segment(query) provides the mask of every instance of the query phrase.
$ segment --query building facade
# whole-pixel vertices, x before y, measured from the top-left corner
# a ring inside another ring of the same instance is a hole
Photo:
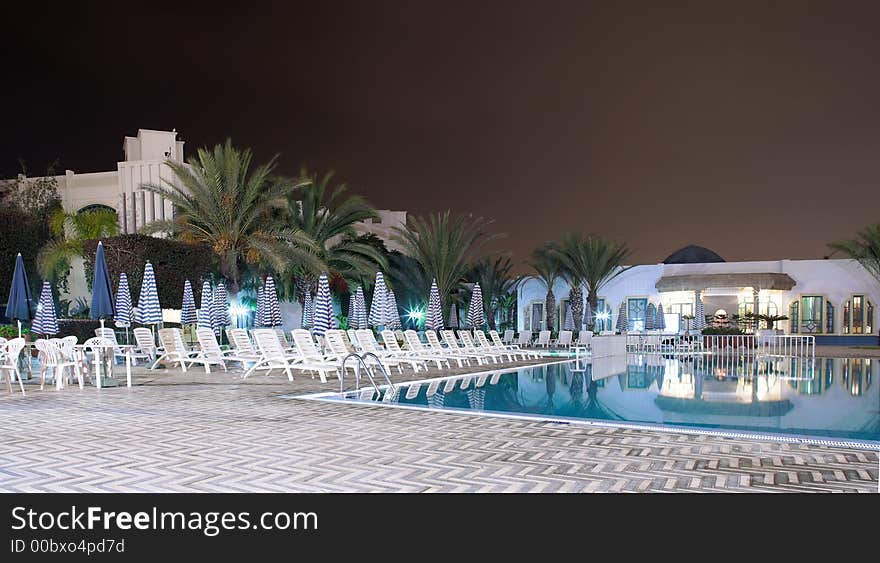
[[[597,309],[593,313],[596,318],[595,331],[614,330],[622,303],[625,308],[629,331],[643,331],[648,304],[663,305],[668,332],[676,332],[686,327],[687,317],[695,316],[698,297],[702,301],[705,314],[712,319],[729,319],[756,312],[762,315],[787,316],[787,320],[777,321],[775,327],[788,333],[817,335],[817,341],[828,344],[867,341],[876,345],[877,331],[877,305],[880,301],[880,283],[855,261],[846,259],[759,261],[749,262],[726,262],[710,251],[691,246],[673,254],[662,263],[632,266],[600,289]],[[518,287],[518,329],[532,331],[546,329],[545,303],[546,287],[537,278],[527,278]],[[554,331],[564,324],[569,305],[567,283],[559,278],[553,287],[557,299]]]

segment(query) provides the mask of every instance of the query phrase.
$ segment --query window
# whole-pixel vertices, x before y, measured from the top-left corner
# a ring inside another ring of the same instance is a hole
[[[631,330],[639,332],[645,330],[645,323],[647,307],[648,302],[646,298],[629,298],[627,301],[627,323]]]
[[[789,309],[790,329],[790,333],[797,334],[799,331],[799,302],[795,300],[791,302]]]
[[[593,311],[594,319],[594,332],[596,333],[613,330],[611,308],[606,302],[604,298],[599,298],[597,301],[596,311]]]
[[[873,332],[873,317],[874,311],[873,304],[863,295],[853,295],[851,299],[843,303],[842,333],[847,334],[869,334]]]
[[[568,300],[561,301],[559,306],[558,317],[556,321],[559,330],[565,330],[565,324],[567,321],[569,315],[571,315],[570,301]]]
[[[804,334],[814,334],[822,332],[823,322],[823,309],[824,299],[820,296],[802,296],[801,299],[799,331]]]
[[[537,331],[542,330],[545,321],[544,310],[544,301],[532,301],[526,310],[526,313],[524,321],[524,329],[526,330]]]
[[[84,207],[78,210],[76,214],[81,214],[96,211],[110,211],[116,214],[116,210],[113,208],[103,204],[92,204]]]

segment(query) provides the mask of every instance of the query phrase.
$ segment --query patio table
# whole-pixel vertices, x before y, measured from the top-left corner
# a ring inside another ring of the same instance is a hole
[[[113,359],[115,355],[115,350],[124,350],[127,387],[132,387],[131,374],[132,356],[135,346],[133,345],[114,344],[85,346],[84,344],[76,344],[75,349],[80,350],[84,358],[87,348],[98,353],[100,357],[96,358],[95,366],[96,388],[102,388],[102,373],[101,366],[106,360],[109,367],[108,377],[113,377]],[[104,357],[109,350],[110,354],[109,358]]]

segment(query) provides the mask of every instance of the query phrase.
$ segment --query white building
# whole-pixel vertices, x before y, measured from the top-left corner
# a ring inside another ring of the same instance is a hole
[[[828,344],[858,343],[870,335],[870,344],[876,344],[877,332],[876,304],[880,303],[880,284],[855,261],[846,259],[760,261],[750,262],[726,262],[713,252],[702,247],[690,246],[675,252],[660,264],[634,266],[622,273],[599,291],[596,330],[614,330],[621,304],[625,304],[630,330],[642,330],[648,304],[663,305],[668,331],[678,331],[682,316],[694,316],[698,292],[703,303],[705,315],[742,315],[757,310],[759,314],[786,315],[790,320],[777,322],[775,327],[789,333],[818,335],[817,342]],[[518,288],[518,328],[532,331],[545,329],[545,306],[546,286],[537,278],[527,278]],[[555,331],[564,322],[569,305],[567,283],[560,278],[554,285],[556,300]]]

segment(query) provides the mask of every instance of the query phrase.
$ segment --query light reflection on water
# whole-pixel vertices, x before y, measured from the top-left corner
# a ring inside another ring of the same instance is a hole
[[[880,360],[865,358],[831,359],[778,358],[772,359],[738,358],[708,355],[683,357],[667,357],[657,353],[593,359],[590,364],[579,366],[569,363],[540,366],[507,373],[464,377],[450,380],[399,387],[396,395],[383,395],[383,401],[445,409],[463,409],[719,429],[880,441],[880,385],[875,384],[880,375]]]

